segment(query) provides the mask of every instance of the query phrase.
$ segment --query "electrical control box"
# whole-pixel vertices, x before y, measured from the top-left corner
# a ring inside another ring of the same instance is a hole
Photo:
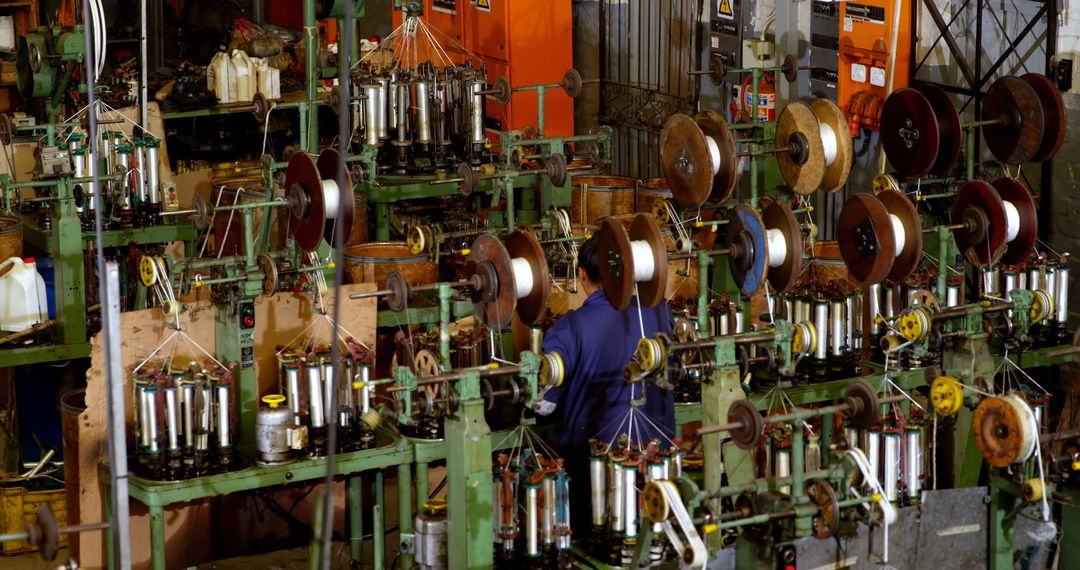
[[[838,97],[838,65],[839,61],[840,3],[821,0],[813,0],[811,12],[811,28],[808,60],[811,67],[809,74],[809,87],[811,95],[836,101]]]
[[[721,56],[728,66],[737,68],[742,66],[741,56],[743,36],[742,4],[743,0],[714,0],[713,4],[714,8],[710,20],[710,54]]]
[[[890,65],[894,66],[891,91],[909,85],[912,36],[912,3],[889,0],[860,0],[856,2],[835,3],[839,11],[839,38],[838,103],[848,116],[850,122],[859,121],[862,128],[873,132],[879,128],[881,106],[888,94],[890,85],[889,74]],[[901,9],[895,11],[897,3]]]

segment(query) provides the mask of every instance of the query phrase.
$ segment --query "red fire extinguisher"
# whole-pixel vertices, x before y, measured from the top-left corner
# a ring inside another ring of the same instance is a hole
[[[771,122],[776,120],[776,92],[774,83],[770,74],[764,74],[758,84],[758,107],[756,120],[760,122]],[[744,80],[740,88],[742,110],[749,114],[753,112],[754,96],[751,84],[753,76],[749,74]]]

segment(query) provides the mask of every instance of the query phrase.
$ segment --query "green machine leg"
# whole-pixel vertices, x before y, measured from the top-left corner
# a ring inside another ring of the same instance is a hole
[[[385,558],[385,537],[384,502],[384,476],[382,470],[378,470],[375,475],[375,504],[373,510],[373,564],[375,570],[383,570],[385,566],[384,562]]]
[[[1012,532],[1015,519],[1014,507],[1016,503],[1015,494],[1004,487],[1008,484],[1003,480],[992,477],[989,486],[989,515],[990,521],[988,561],[990,570],[1009,570],[1014,569]]]
[[[985,342],[980,340],[965,340],[956,351],[947,352],[943,359],[943,367],[945,372],[957,378],[961,383],[969,385],[979,385],[985,382],[992,383],[994,374],[994,361]],[[975,444],[973,428],[973,412],[964,406],[956,417],[954,465],[954,477],[953,486],[958,487],[972,487],[977,485],[983,462],[983,458]]]
[[[55,263],[57,267],[56,279],[58,343],[66,345],[87,343],[86,312],[86,294],[83,261],[84,246],[80,219],[75,211],[73,200],[60,199],[59,204],[59,219],[54,225],[57,248]],[[61,183],[57,188],[58,196],[62,198],[71,196],[72,189]]]
[[[166,566],[166,549],[164,508],[161,506],[149,506],[151,545],[151,554],[152,568],[155,570],[165,570]]]
[[[354,565],[359,566],[363,560],[363,493],[362,475],[354,475],[347,478],[347,484],[349,499],[349,516],[350,556]]]
[[[408,544],[404,537],[412,535],[413,509],[412,489],[413,489],[411,464],[405,463],[397,467],[399,536],[401,536],[400,545],[399,568],[412,568],[412,560],[411,553],[415,545]]]
[[[467,372],[458,385],[461,402],[455,414],[446,419],[444,428],[447,453],[448,501],[448,513],[455,523],[449,526],[449,570],[493,567],[492,524],[491,445],[489,428],[484,419],[484,404],[480,396],[479,376]]]

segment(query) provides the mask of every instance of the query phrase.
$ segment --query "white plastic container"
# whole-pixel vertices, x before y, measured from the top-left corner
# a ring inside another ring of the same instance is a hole
[[[15,256],[5,261],[0,267],[11,265],[10,271],[0,277],[0,331],[19,332],[48,319],[45,282],[37,270],[36,263],[32,258],[22,259]]]
[[[236,102],[235,93],[235,80],[233,68],[229,55],[224,52],[218,52],[212,59],[207,69],[207,88],[214,93],[221,104]]]
[[[258,92],[262,94],[267,100],[275,100],[280,98],[280,70],[273,67],[269,66],[266,59],[252,58],[252,61],[255,65],[257,80]]]
[[[234,97],[231,102],[244,102],[252,100],[257,88],[257,80],[255,67],[250,57],[243,50],[233,50],[231,58],[232,70],[234,76],[235,92]]]

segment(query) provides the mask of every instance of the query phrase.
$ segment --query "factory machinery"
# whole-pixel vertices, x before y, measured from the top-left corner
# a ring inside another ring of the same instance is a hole
[[[321,479],[329,465],[347,481],[351,557],[362,561],[365,486],[372,486],[374,561],[381,568],[396,549],[399,567],[623,567],[659,564],[809,567],[816,552],[832,564],[840,547],[863,553],[853,565],[913,567],[919,550],[896,546],[933,518],[915,516],[936,494],[975,490],[987,498],[989,567],[1011,568],[1023,520],[1067,528],[1075,522],[1076,433],[1052,431],[1048,385],[1080,348],[1067,327],[1069,270],[1064,255],[1039,244],[1035,200],[1017,176],[1021,164],[1051,159],[1064,139],[1064,105],[1043,76],[1004,77],[992,86],[980,117],[964,123],[947,97],[926,87],[898,90],[886,100],[880,133],[893,171],[876,179],[875,192],[852,193],[838,219],[838,245],[818,242],[808,195],[844,188],[854,155],[847,119],[832,101],[788,102],[773,120],[732,124],[712,110],[667,119],[658,151],[672,196],[629,219],[609,218],[581,233],[570,227],[571,178],[583,158],[601,166],[609,160],[610,131],[573,137],[545,135],[542,100],[555,88],[575,97],[585,81],[573,70],[547,84],[512,88],[476,62],[406,56],[426,27],[414,7],[387,46],[390,65],[361,60],[332,103],[352,134],[346,150],[306,148],[281,162],[263,157],[264,201],[213,204],[199,196],[182,210],[157,176],[156,137],[117,135],[107,122],[95,131],[82,116],[30,127],[0,120],[0,134],[44,130],[43,175],[28,183],[1,182],[8,212],[34,206],[39,239],[63,260],[57,303],[81,312],[60,322],[62,346],[86,345],[83,259],[84,221],[99,212],[107,224],[104,248],[144,244],[132,271],[137,306],[157,306],[171,333],[127,372],[126,405],[132,410],[129,494],[149,507],[153,567],[166,568],[165,507],[202,498]],[[624,376],[636,395],[615,437],[595,440],[589,457],[561,458],[533,405],[567,376],[564,356],[539,349],[557,276],[571,266],[583,232],[597,235],[604,291],[613,306],[633,313],[667,300],[668,267],[696,268],[697,298],[671,302],[677,316],[673,334],[642,338]],[[327,302],[336,269],[331,252],[358,222],[357,197],[367,198],[376,239],[404,236],[414,252],[436,258],[447,271],[424,284],[393,270],[375,291],[352,294],[379,302],[381,323],[402,323],[401,364],[379,377],[374,349],[335,322]],[[276,350],[272,387],[258,381],[256,299],[280,293],[308,295],[316,313],[310,328]],[[534,131],[494,132],[483,121],[485,100],[503,102],[522,89],[536,91],[539,103]],[[203,346],[181,326],[185,295],[206,290],[215,309],[216,346]],[[644,412],[646,385],[674,391],[678,429],[670,434]],[[236,252],[207,252],[205,234],[223,217],[240,229],[244,245]],[[391,467],[397,474],[398,543],[390,547],[384,521],[384,472]],[[571,496],[567,460],[589,462],[589,496]],[[795,77],[794,59],[778,68],[726,69],[718,62],[708,74],[744,74],[756,79],[774,71]],[[978,130],[1003,168],[984,170],[972,134]],[[450,210],[482,214],[479,228],[454,229]],[[187,258],[171,257],[156,245],[179,239],[191,243]],[[516,324],[531,331],[528,346],[515,352],[509,331]],[[429,489],[429,466],[446,463],[446,483]],[[571,526],[571,503],[590,513],[588,528]],[[455,328],[465,304],[476,325]],[[435,303],[430,312],[415,309],[423,297]],[[1080,556],[1063,544],[1062,563]],[[334,330],[322,343],[315,326]],[[784,183],[765,183],[778,170]],[[1068,503],[1056,515],[1050,501]]]

